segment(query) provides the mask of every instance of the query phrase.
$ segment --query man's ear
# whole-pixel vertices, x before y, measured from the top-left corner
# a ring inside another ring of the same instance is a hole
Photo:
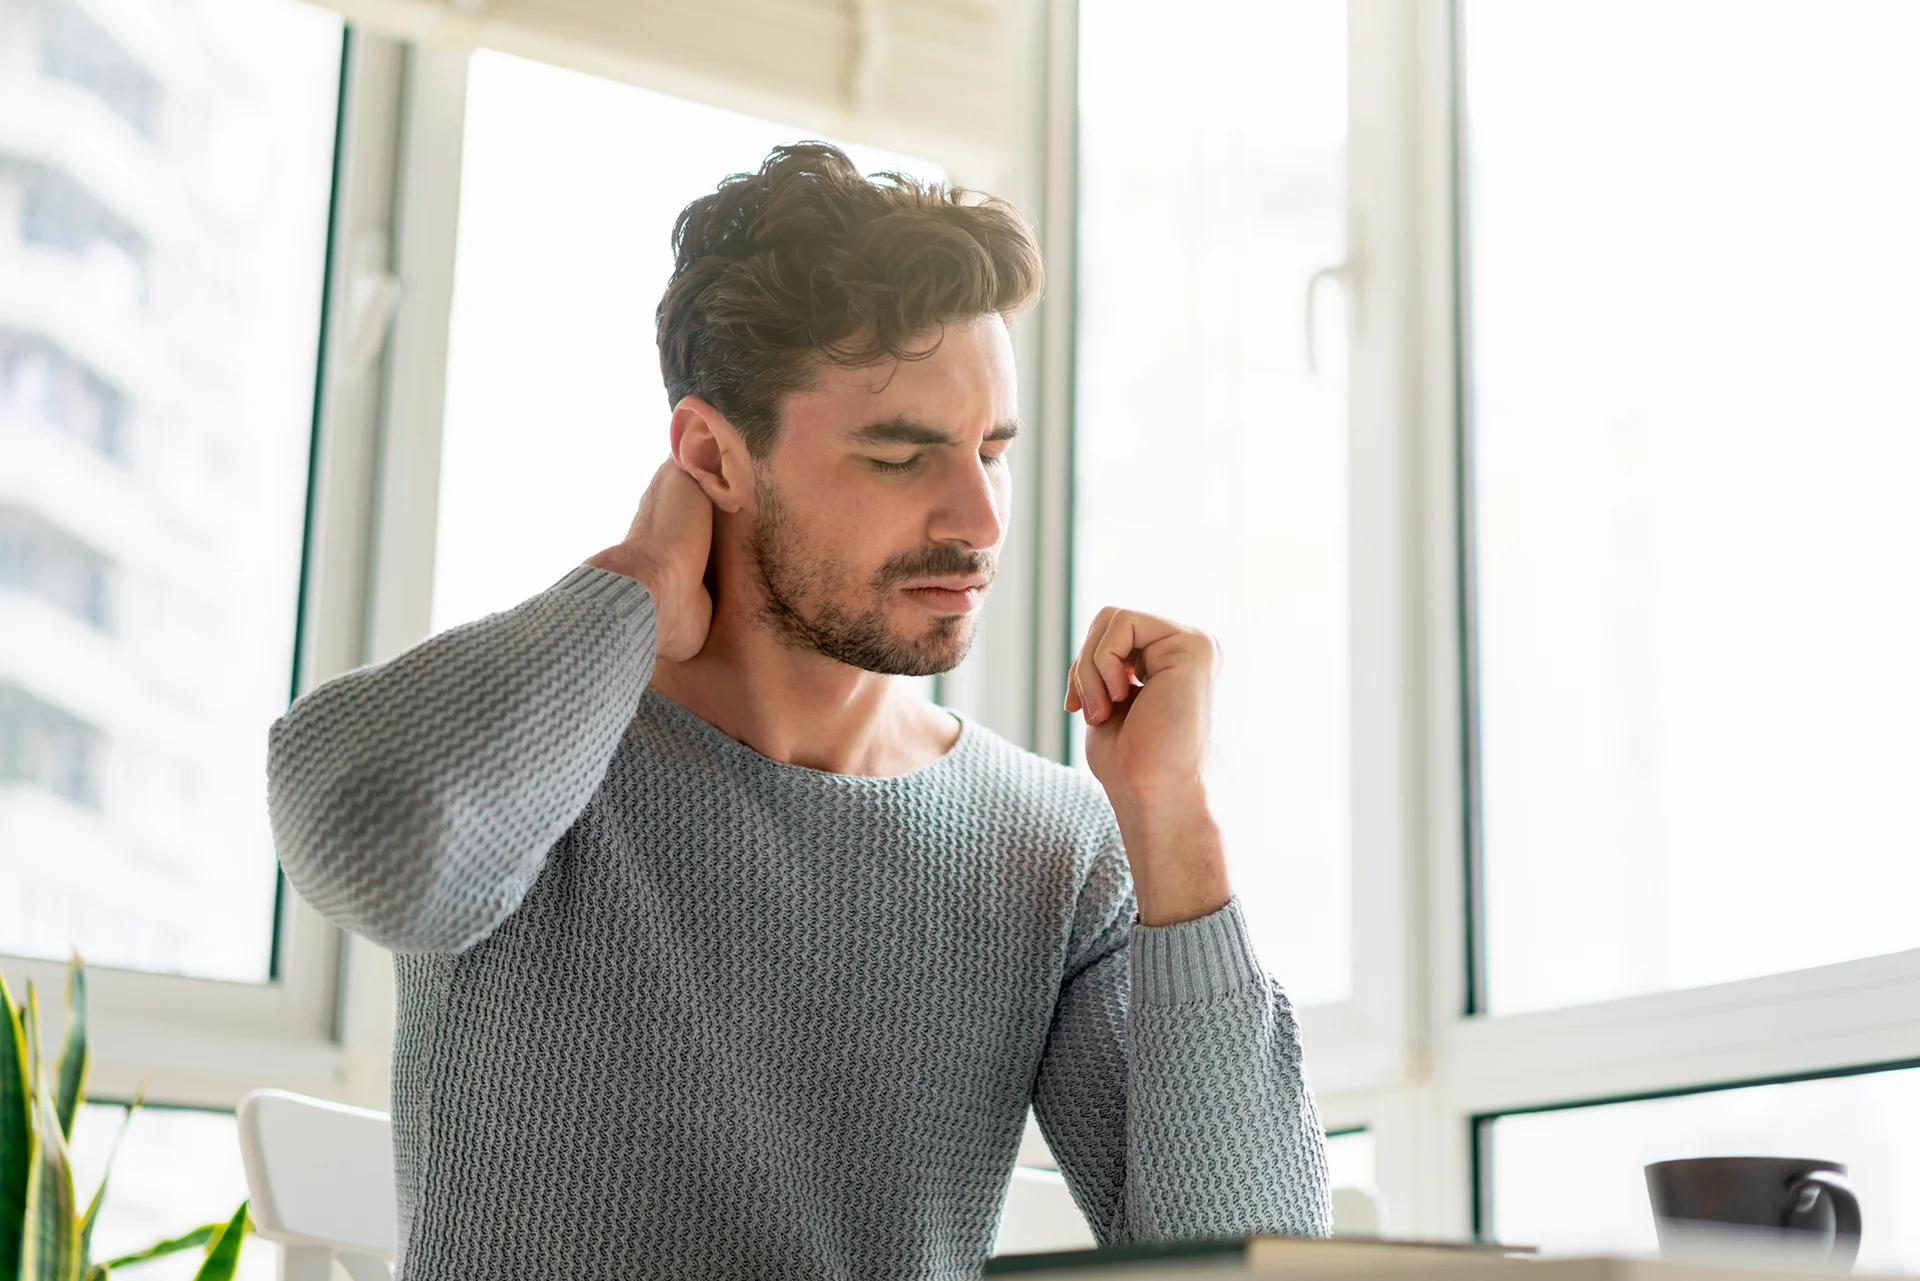
[[[717,509],[735,515],[751,501],[753,486],[750,458],[740,433],[714,406],[697,396],[683,397],[674,408],[670,426],[671,450],[679,465],[697,482]]]

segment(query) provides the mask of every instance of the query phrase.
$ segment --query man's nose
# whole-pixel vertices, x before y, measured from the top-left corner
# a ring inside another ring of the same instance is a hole
[[[960,544],[972,549],[988,549],[998,545],[1003,535],[1006,515],[1003,506],[1002,487],[996,481],[990,464],[976,458],[971,466],[957,467],[942,492],[940,505],[934,514],[929,533],[932,541],[947,545]]]

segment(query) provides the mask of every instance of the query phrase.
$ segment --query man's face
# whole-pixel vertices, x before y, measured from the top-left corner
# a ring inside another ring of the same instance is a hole
[[[950,671],[967,653],[1005,531],[1010,493],[1006,452],[1017,429],[1015,369],[1005,322],[995,315],[946,327],[934,355],[855,370],[826,365],[810,389],[788,396],[770,456],[756,461],[751,550],[767,595],[766,620],[787,642],[862,669],[889,674],[924,675]]]

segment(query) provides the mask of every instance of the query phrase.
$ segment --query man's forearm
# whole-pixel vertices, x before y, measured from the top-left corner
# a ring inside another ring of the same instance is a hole
[[[1116,815],[1131,867],[1141,925],[1164,926],[1195,920],[1219,910],[1232,896],[1221,834],[1207,801],[1204,785],[1196,784],[1192,792],[1177,796],[1145,798],[1116,804]]]
[[[269,812],[282,865],[295,889],[332,921],[397,951],[457,951],[484,936],[525,890],[553,841],[575,820],[592,796],[648,682],[653,663],[654,627],[651,601],[640,585],[585,567],[517,607],[438,635],[387,663],[350,672],[303,697],[271,728],[268,758]]]

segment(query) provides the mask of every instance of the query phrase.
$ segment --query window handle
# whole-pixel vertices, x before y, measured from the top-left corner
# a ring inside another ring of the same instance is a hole
[[[1338,285],[1346,294],[1348,310],[1348,327],[1350,334],[1357,326],[1359,300],[1358,279],[1360,270],[1356,255],[1351,253],[1344,261],[1318,269],[1308,278],[1304,298],[1304,322],[1305,356],[1308,373],[1316,378],[1320,372],[1320,354],[1317,328],[1317,305],[1321,286],[1330,282]]]
[[[347,379],[356,379],[367,373],[383,351],[392,321],[402,300],[402,280],[387,266],[388,244],[385,234],[367,231],[355,240],[346,282],[346,311],[340,368]]]

